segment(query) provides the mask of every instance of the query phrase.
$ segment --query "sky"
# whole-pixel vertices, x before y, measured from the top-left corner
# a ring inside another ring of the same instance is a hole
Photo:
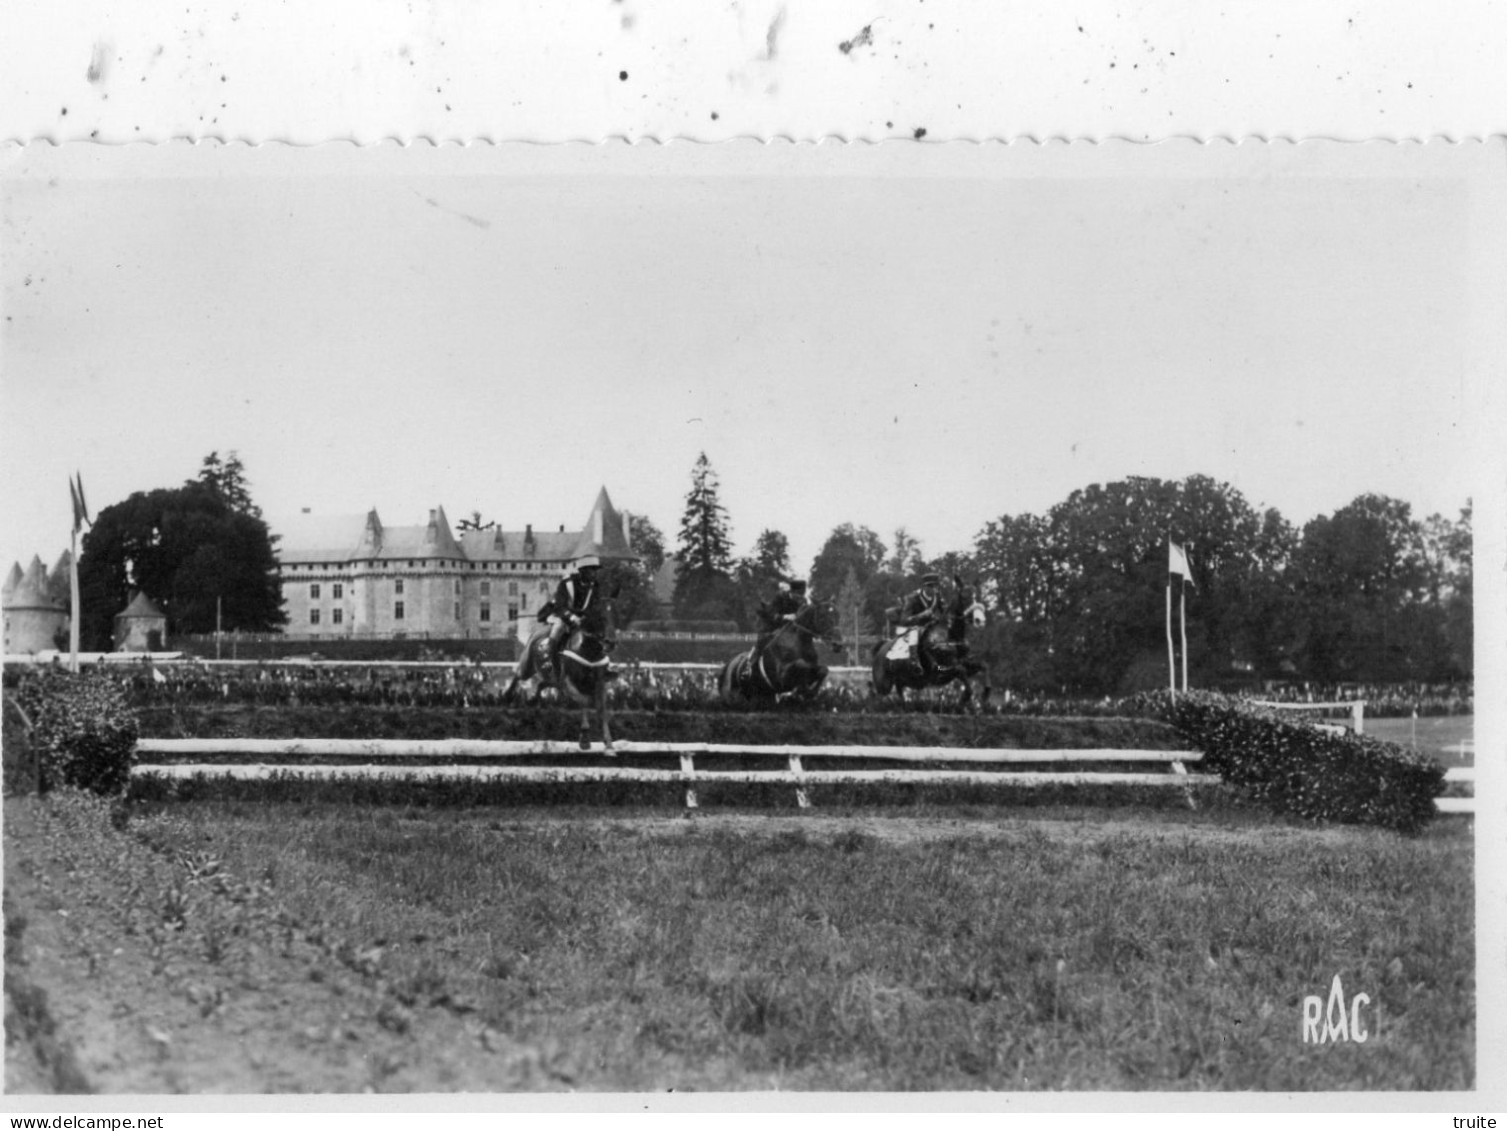
[[[620,509],[648,515],[674,544],[694,461],[704,450],[718,476],[737,554],[767,528],[787,534],[796,570],[806,569],[836,524],[908,529],[929,556],[969,547],[984,523],[1005,514],[1042,513],[1077,489],[1126,477],[1209,475],[1298,524],[1375,491],[1454,518],[1474,489],[1468,191],[1460,180],[1423,167],[1244,161],[1087,160],[1061,167],[1020,154],[796,151],[778,158],[627,146],[577,159],[519,152],[257,150],[200,146],[197,153],[35,151],[4,169],[0,254],[0,569],[38,553],[50,564],[69,542],[66,478],[79,471],[92,509],[194,476],[208,451],[238,451],[264,514],[378,512],[388,525],[419,524],[439,504],[453,523],[475,511],[509,529],[580,528],[601,485]]]

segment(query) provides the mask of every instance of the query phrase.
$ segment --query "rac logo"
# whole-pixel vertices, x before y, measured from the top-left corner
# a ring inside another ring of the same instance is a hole
[[[1364,993],[1357,994],[1347,1003],[1339,974],[1335,974],[1327,1003],[1318,995],[1308,995],[1303,998],[1302,1039],[1304,1044],[1319,1044],[1344,1042],[1365,1043],[1369,1037],[1361,1011],[1370,1004],[1370,996]]]

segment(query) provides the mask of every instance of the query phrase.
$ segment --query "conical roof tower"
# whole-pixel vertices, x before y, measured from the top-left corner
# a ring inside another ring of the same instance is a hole
[[[603,486],[588,516],[580,537],[572,551],[573,559],[593,553],[605,561],[639,561],[639,556],[632,550],[628,515],[617,511],[611,501],[605,486]]]

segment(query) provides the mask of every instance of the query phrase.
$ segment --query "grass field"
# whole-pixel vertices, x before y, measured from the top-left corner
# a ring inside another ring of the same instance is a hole
[[[632,817],[586,810],[409,812],[292,804],[206,803],[148,808],[131,827],[167,857],[213,860],[223,874],[267,877],[285,920],[361,969],[401,1010],[461,1009],[483,1029],[518,1047],[548,1048],[569,1087],[620,1089],[1462,1089],[1474,1080],[1472,842],[1468,827],[1444,821],[1415,839],[1364,829],[1314,829],[1242,811],[1142,813],[1074,808],[1011,817],[994,814]],[[1301,998],[1326,994],[1335,975],[1373,1002],[1368,1043],[1316,1046],[1301,1042]],[[209,901],[185,913],[185,930],[226,938]],[[442,1063],[444,1048],[413,1050]]]
[[[1364,722],[1364,734],[1412,748],[1416,742],[1417,748],[1432,755],[1444,766],[1466,766],[1474,764],[1473,756],[1452,751],[1448,748],[1474,738],[1474,716],[1438,716],[1434,717],[1406,718],[1367,718]]]

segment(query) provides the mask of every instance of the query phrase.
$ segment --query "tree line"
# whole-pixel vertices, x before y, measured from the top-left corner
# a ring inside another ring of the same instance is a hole
[[[1257,511],[1235,488],[1199,474],[1177,482],[1139,476],[1079,489],[1042,514],[1006,514],[985,522],[970,547],[930,556],[903,526],[886,537],[848,521],[833,528],[807,571],[792,566],[787,536],[773,527],[759,531],[748,554],[737,558],[716,471],[702,452],[694,465],[675,544],[674,616],[681,621],[717,622],[755,631],[760,607],[783,581],[802,575],[815,594],[835,600],[848,639],[869,642],[885,630],[887,612],[930,571],[979,583],[992,619],[974,643],[1006,685],[1024,691],[1113,695],[1158,686],[1166,679],[1167,541],[1188,547],[1192,574],[1186,594],[1189,677],[1203,687],[1276,680],[1384,683],[1465,680],[1473,675],[1471,510],[1416,519],[1405,501],[1368,493],[1297,528],[1273,508]],[[185,633],[277,631],[284,623],[275,544],[237,456],[209,453],[197,476],[178,487],[139,492],[99,512],[81,547],[82,640],[86,649],[110,648],[114,615],[141,589],[167,614],[169,638]],[[650,518],[634,514],[629,536],[640,561],[609,566],[621,626],[659,615],[653,581],[670,553],[667,539]],[[856,646],[849,660],[867,662]]]
[[[887,540],[867,527],[844,522],[833,529],[806,574],[813,592],[836,600],[848,638],[882,632],[888,610],[929,571],[978,581],[991,608],[991,623],[976,644],[1011,686],[1024,689],[1112,695],[1159,686],[1167,680],[1166,615],[1169,539],[1189,548],[1192,574],[1186,594],[1187,646],[1190,678],[1204,687],[1289,679],[1336,683],[1438,682],[1470,678],[1473,670],[1471,509],[1468,503],[1457,518],[1415,518],[1405,501],[1368,493],[1298,529],[1273,507],[1260,512],[1229,484],[1198,474],[1178,482],[1138,476],[1076,490],[1044,514],[1003,515],[984,524],[970,548],[928,557],[904,527]],[[787,539],[775,529],[761,531],[750,556],[735,559],[715,474],[703,452],[695,466],[680,533],[674,604],[677,616],[695,620],[727,619],[746,631],[755,627],[757,607],[790,572]]]

